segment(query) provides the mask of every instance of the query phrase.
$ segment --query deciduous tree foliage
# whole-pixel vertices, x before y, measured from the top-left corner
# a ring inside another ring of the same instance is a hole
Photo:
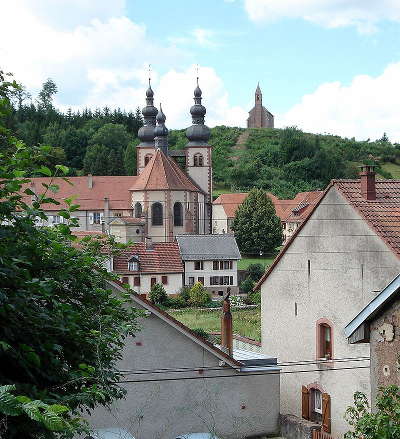
[[[281,244],[283,239],[281,221],[276,215],[273,203],[263,190],[259,189],[252,189],[245,200],[238,208],[232,225],[239,248],[242,253],[249,254],[269,253],[275,250]]]
[[[57,190],[57,177],[50,183],[45,194],[38,197],[30,189],[28,174],[39,174],[52,177],[52,171],[41,164],[47,147],[29,148],[12,136],[2,123],[9,108],[9,85],[0,71],[0,140],[2,148],[0,154],[0,381],[0,432],[2,438],[54,438],[57,431],[68,437],[85,426],[79,416],[82,410],[90,410],[99,404],[108,404],[124,395],[124,391],[118,384],[121,374],[117,369],[117,361],[121,358],[125,337],[135,332],[137,311],[133,308],[129,292],[119,295],[106,288],[105,280],[114,278],[104,269],[106,256],[98,251],[105,242],[98,240],[83,240],[78,248],[70,231],[75,222],[70,215],[77,207],[70,198],[65,201],[65,207],[58,212],[68,223],[51,228],[36,226],[37,218],[47,219],[41,207],[43,203],[56,203],[50,195]],[[57,164],[55,171],[62,175],[69,170]],[[107,243],[108,252],[113,252],[113,241]]]

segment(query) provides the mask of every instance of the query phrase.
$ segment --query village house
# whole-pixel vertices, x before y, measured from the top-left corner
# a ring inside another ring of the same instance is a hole
[[[201,282],[207,290],[211,292],[213,296],[223,295],[229,287],[233,294],[239,294],[237,261],[242,258],[235,239],[233,235],[183,235],[175,237],[176,239],[184,266],[184,282],[185,286],[192,286],[197,282]]]
[[[399,274],[347,325],[344,332],[350,343],[369,343],[371,363],[370,371],[371,383],[371,391],[372,407],[374,405],[379,387],[385,387],[391,385],[395,385],[400,386],[400,278]]]
[[[228,342],[219,348],[198,335],[157,307],[138,295],[132,295],[134,306],[144,311],[146,316],[140,319],[140,329],[134,338],[127,339],[122,358],[118,366],[124,375],[121,384],[127,392],[124,399],[113,403],[110,408],[96,408],[88,419],[90,426],[95,429],[110,428],[120,428],[130,432],[135,438],[172,439],[184,433],[210,432],[227,439],[240,439],[247,437],[276,436],[279,432],[279,369],[275,358],[264,355],[234,350],[232,354],[227,353],[232,342],[228,336],[232,328],[227,322],[222,328]],[[109,286],[115,291],[126,291],[118,284],[110,281]]]
[[[60,178],[32,178],[29,187],[37,196],[47,191],[44,185],[57,184],[60,190],[51,196],[61,203],[59,208],[65,207],[64,199],[74,197],[74,203],[80,206],[74,213],[79,223],[78,231],[114,232],[119,239],[124,240],[128,237],[135,242],[144,242],[145,237],[150,237],[156,242],[172,242],[177,234],[207,234],[211,232],[211,212],[212,176],[211,147],[208,143],[211,131],[204,123],[206,108],[201,104],[202,94],[198,84],[194,92],[194,104],[190,109],[193,124],[185,131],[188,142],[183,151],[171,151],[168,147],[168,130],[165,125],[166,118],[161,108],[157,110],[153,105],[154,93],[150,85],[146,92],[146,105],[143,109],[144,126],[139,129],[138,135],[140,142],[137,148],[137,176],[100,176],[70,177],[69,181],[72,185]],[[38,225],[49,225],[58,224],[64,221],[53,203],[43,206],[48,216],[48,221],[38,220]],[[35,196],[25,195],[23,200],[28,203],[32,202]],[[183,171],[176,160],[180,157],[185,161]]]
[[[262,290],[262,350],[278,357],[281,362],[303,362],[286,369],[295,371],[281,376],[281,413],[296,415],[322,423],[324,430],[337,437],[350,429],[343,417],[346,407],[352,404],[354,391],[362,391],[370,395],[369,346],[361,344],[349,344],[343,329],[354,316],[369,303],[400,270],[400,181],[386,180],[375,180],[375,173],[372,166],[364,166],[359,179],[351,180],[333,180],[324,192],[306,219],[299,227],[255,287]],[[296,373],[297,370],[307,370],[307,373]]]
[[[294,199],[281,200],[272,194],[267,192],[267,195],[271,200],[275,207],[276,215],[280,218],[282,225],[284,238],[284,242],[288,241],[300,224],[302,223],[313,208],[315,204],[322,195],[322,191],[314,191],[310,192],[304,192],[298,193]],[[213,233],[218,234],[233,233],[231,226],[234,220],[237,209],[243,203],[247,197],[249,193],[227,193],[221,195],[213,201],[212,209],[213,215],[212,214]]]

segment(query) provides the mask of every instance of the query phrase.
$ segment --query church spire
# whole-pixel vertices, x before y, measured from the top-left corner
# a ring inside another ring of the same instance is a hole
[[[206,108],[201,104],[202,98],[202,92],[199,86],[199,78],[197,77],[196,83],[197,83],[196,87],[194,91],[194,105],[190,108],[190,112],[192,116],[192,126],[186,130],[186,136],[189,141],[188,146],[202,145],[207,144],[210,136],[210,129],[204,124],[205,120]]]
[[[138,146],[154,147],[154,129],[156,122],[157,108],[153,105],[154,99],[154,93],[151,87],[151,80],[149,75],[149,83],[148,87],[146,91],[146,106],[142,110],[144,125],[139,129],[138,134],[138,138],[142,141]]]
[[[157,125],[154,130],[155,142],[155,147],[161,149],[165,155],[168,155],[168,130],[165,125],[166,117],[162,110],[161,102],[160,104],[160,108],[158,112],[156,117]]]
[[[255,93],[255,105],[258,106],[256,105],[262,106],[262,94],[261,89],[258,81],[257,86]]]

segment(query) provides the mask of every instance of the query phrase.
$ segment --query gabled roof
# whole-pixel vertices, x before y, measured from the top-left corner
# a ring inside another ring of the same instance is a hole
[[[385,307],[385,306],[395,298],[400,296],[400,274],[399,274],[356,316],[346,327],[344,331],[346,337],[349,337],[363,325],[368,322],[375,318]]]
[[[137,255],[139,258],[139,265],[140,273],[156,273],[160,274],[169,273],[183,273],[183,266],[177,242],[157,242],[152,244],[152,249],[146,249],[146,245],[143,243],[137,243],[130,246],[121,253],[113,258],[113,271],[120,274],[136,273],[128,270],[128,261],[132,256]]]
[[[299,192],[293,200],[281,200],[281,206],[285,209],[284,218],[284,222],[302,222],[307,217],[309,212],[313,209],[314,205],[317,201],[322,195],[324,191],[313,191],[309,192]]]
[[[216,234],[214,235],[182,235],[176,236],[176,240],[179,246],[181,256],[183,261],[204,260],[237,260],[242,259],[236,241],[233,235],[227,234]]]
[[[262,284],[273,270],[307,222],[309,218],[325,197],[329,190],[334,186],[366,222],[369,226],[385,243],[396,256],[400,258],[400,180],[376,180],[376,200],[367,200],[361,196],[361,184],[360,179],[355,180],[332,180],[319,199],[317,199],[311,210],[309,210],[305,219],[285,245],[281,250],[277,257],[255,286],[255,290],[260,288]]]
[[[53,180],[49,177],[31,178],[31,184],[24,184],[20,192],[22,193],[27,187],[37,194],[45,193],[46,189],[42,184],[57,184],[60,190],[56,193],[48,192],[48,196],[60,201],[61,205],[47,204],[42,206],[44,210],[50,210],[54,211],[66,207],[62,200],[69,197],[76,196],[74,203],[80,205],[80,210],[103,210],[106,196],[109,200],[109,209],[132,209],[131,204],[131,195],[129,190],[138,177],[136,176],[92,176],[92,187],[90,188],[88,183],[90,177],[86,176],[80,177],[68,177],[70,184],[61,178],[56,178]],[[31,204],[31,196],[26,194],[23,198],[27,204]]]
[[[198,192],[202,192],[187,176],[181,169],[174,160],[167,156],[158,148],[148,163],[133,185],[130,188],[130,190],[181,190]]]
[[[234,368],[239,370],[244,365],[227,354],[203,338],[199,336],[182,323],[177,320],[170,315],[147,300],[136,294],[131,297],[136,303],[152,313],[165,322],[176,329],[181,333],[186,336],[194,342],[202,347],[222,361]],[[122,292],[126,292],[126,290],[118,283],[114,281],[106,281],[110,286],[111,288],[116,289]]]

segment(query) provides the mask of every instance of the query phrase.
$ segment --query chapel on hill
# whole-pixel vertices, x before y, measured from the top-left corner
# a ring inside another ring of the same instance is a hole
[[[137,176],[101,176],[69,177],[72,186],[63,180],[57,181],[59,189],[54,198],[62,204],[60,206],[48,205],[44,207],[48,216],[47,222],[40,219],[41,225],[57,224],[65,220],[56,213],[64,206],[63,199],[76,195],[75,202],[80,205],[79,211],[74,212],[79,224],[76,234],[86,234],[102,232],[109,232],[121,241],[144,242],[147,237],[156,242],[172,242],[176,235],[189,234],[211,234],[212,178],[211,147],[208,143],[211,130],[204,124],[206,109],[202,104],[202,92],[197,83],[194,93],[194,104],[190,109],[193,124],[185,131],[188,141],[184,151],[173,151],[168,149],[168,130],[165,125],[166,118],[160,105],[159,111],[154,105],[154,94],[149,80],[149,86],[146,92],[146,105],[142,111],[144,122],[138,133],[140,143],[137,147]],[[48,184],[48,178],[32,178],[30,188],[36,195],[44,191],[43,183]],[[176,160],[180,156],[184,161],[184,166],[180,167]]]
[[[262,104],[262,92],[258,83],[255,93],[255,103],[254,107],[250,110],[248,119],[247,120],[247,128],[274,128],[274,118],[273,114],[268,111]]]

